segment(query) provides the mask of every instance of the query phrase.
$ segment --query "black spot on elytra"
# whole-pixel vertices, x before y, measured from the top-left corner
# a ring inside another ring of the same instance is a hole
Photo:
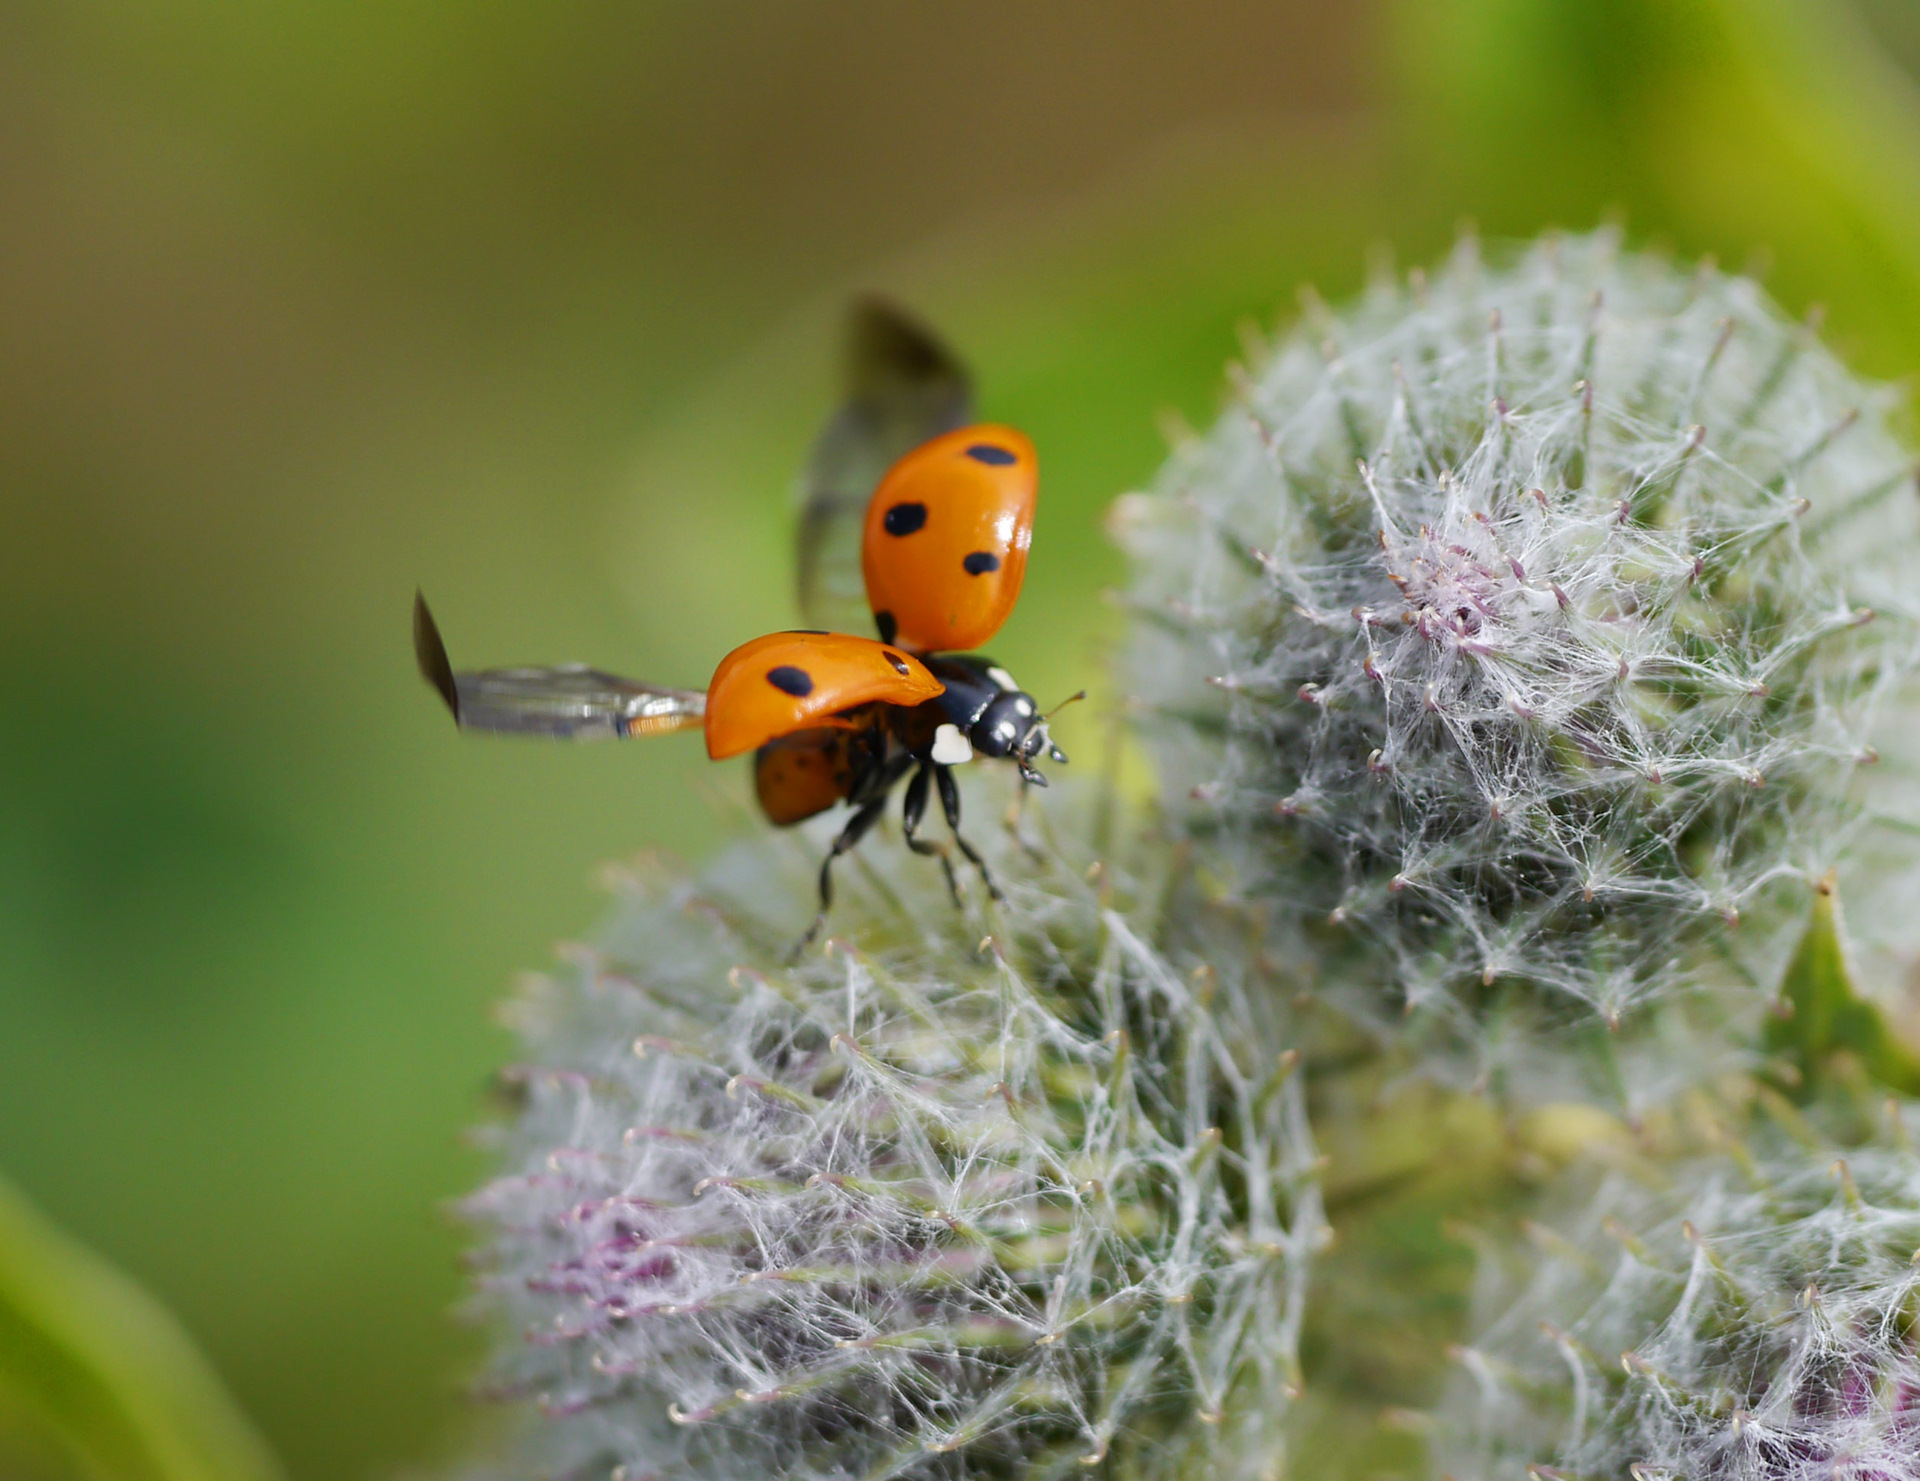
[[[786,694],[798,698],[808,696],[814,690],[814,680],[805,670],[789,665],[780,665],[770,670],[766,676],[769,683]]]
[[[913,502],[902,502],[892,506],[887,510],[883,520],[883,527],[890,536],[902,537],[916,532],[926,526],[927,510],[925,503]]]
[[[909,665],[902,656],[890,650],[885,650],[885,655],[890,663],[897,673],[903,676],[909,675],[911,671]]]
[[[1018,461],[1017,454],[1007,449],[993,444],[980,443],[971,445],[965,450],[965,455],[981,463],[992,466],[1009,466]]]
[[[1002,564],[996,555],[988,551],[976,551],[967,555],[963,561],[963,566],[969,575],[979,576],[998,570]]]
[[[892,643],[897,632],[897,621],[890,611],[883,610],[874,614],[876,625],[882,643]]]

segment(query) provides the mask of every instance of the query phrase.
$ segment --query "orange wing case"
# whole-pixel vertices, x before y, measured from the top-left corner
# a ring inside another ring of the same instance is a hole
[[[720,661],[707,691],[705,726],[708,754],[716,760],[740,754],[800,730],[834,723],[832,716],[848,708],[877,701],[912,707],[943,692],[945,686],[914,658],[890,645],[850,635],[795,631],[766,635],[737,648]]]
[[[882,479],[869,502],[863,535],[862,564],[867,594],[880,631],[887,640],[918,652],[970,650],[990,640],[1013,608],[1023,580],[1037,497],[1037,460],[1033,444],[1019,431],[1000,425],[975,425],[938,436],[901,458]]]

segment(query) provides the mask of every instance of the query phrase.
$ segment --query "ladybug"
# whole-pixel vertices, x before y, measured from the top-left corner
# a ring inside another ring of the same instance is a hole
[[[1046,784],[1035,758],[1066,762],[1033,698],[990,658],[965,652],[992,637],[1015,605],[1025,571],[1037,493],[1037,458],[1031,441],[1011,427],[966,423],[969,395],[964,369],[931,333],[885,302],[863,299],[853,312],[848,398],[817,440],[806,478],[799,558],[801,606],[822,627],[766,634],[727,653],[704,691],[650,686],[579,665],[455,673],[425,600],[416,594],[413,638],[419,667],[465,729],[574,739],[647,736],[700,727],[715,761],[752,752],[756,800],[774,825],[791,826],[845,801],[853,810],[820,867],[818,912],[799,946],[815,938],[832,903],[832,865],[871,831],[903,778],[902,830],[912,851],[938,858],[957,903],[960,889],[945,846],[919,836],[931,795],[936,789],[955,846],[978,870],[991,897],[1001,897],[982,857],[960,832],[960,797],[952,769],[978,755],[1011,760],[1025,786]],[[848,568],[856,534],[863,593],[877,639],[829,628],[854,625]]]

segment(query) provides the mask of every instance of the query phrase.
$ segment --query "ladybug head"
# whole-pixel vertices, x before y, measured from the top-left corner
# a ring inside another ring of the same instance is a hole
[[[1031,696],[1020,690],[1005,690],[992,700],[971,727],[969,737],[976,751],[987,756],[1011,758],[1017,763],[1024,781],[1044,787],[1047,779],[1030,763],[1044,751],[1052,760],[1064,763],[1068,758],[1050,739],[1048,724],[1052,712],[1042,715]]]

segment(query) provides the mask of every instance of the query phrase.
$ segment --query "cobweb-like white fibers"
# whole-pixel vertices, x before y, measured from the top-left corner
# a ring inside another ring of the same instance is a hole
[[[487,1299],[529,1334],[498,1365],[501,1392],[538,1401],[527,1447],[551,1476],[946,1477],[1181,1473],[1258,1476],[1278,1460],[1278,1426],[1294,1367],[1307,1254],[1322,1231],[1302,1102],[1272,1020],[1231,967],[1162,954],[1149,910],[1164,879],[1131,884],[993,847],[1009,903],[969,924],[948,903],[937,869],[876,837],[846,870],[831,926],[848,939],[789,968],[781,960],[812,893],[810,859],[786,839],[737,848],[696,882],[633,884],[609,928],[563,972],[528,985],[512,1010],[530,1059],[514,1076],[526,1109],[500,1131],[510,1172],[471,1201],[489,1232]]]
[[[1469,241],[1435,280],[1380,284],[1349,314],[1315,313],[1250,373],[1215,428],[1176,453],[1154,493],[1122,500],[1113,523],[1135,558],[1136,636],[1129,669],[1174,811],[1294,924],[1300,960],[1329,964],[1346,941],[1355,953],[1326,975],[1370,979],[1386,1005],[1457,1011],[1498,981],[1526,982],[1609,1015],[1712,976],[1772,988],[1816,880],[1843,856],[1862,819],[1853,773],[1875,757],[1875,720],[1915,669],[1920,517],[1911,456],[1887,427],[1895,398],[1855,379],[1748,281],[1625,253],[1607,233],[1534,245],[1507,268],[1487,269]]]
[[[1916,1300],[1920,1298],[1920,1161],[1906,1145],[1835,1150],[1806,1147],[1772,1131],[1736,1157],[1705,1158],[1668,1169],[1655,1187],[1615,1174],[1561,1231],[1542,1233],[1517,1281],[1489,1262],[1480,1306],[1492,1323],[1462,1356],[1462,1374],[1437,1417],[1437,1461],[1460,1481],[1521,1481],[1528,1476],[1633,1477],[1638,1481],[1920,1481],[1920,1354],[1915,1351]]]

